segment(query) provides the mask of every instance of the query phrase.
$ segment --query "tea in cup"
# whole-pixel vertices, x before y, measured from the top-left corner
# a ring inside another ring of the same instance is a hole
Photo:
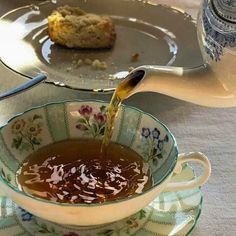
[[[147,205],[163,191],[177,191],[199,187],[208,180],[211,170],[210,164],[206,156],[201,153],[178,154],[178,150],[175,138],[166,126],[153,116],[135,108],[122,105],[115,122],[107,161],[97,161],[93,158],[89,159],[91,152],[97,153],[103,137],[106,120],[106,111],[107,103],[100,101],[93,101],[69,101],[49,104],[29,110],[11,119],[6,125],[1,128],[0,134],[0,183],[3,193],[15,201],[18,205],[37,216],[61,224],[77,225],[86,226],[102,224],[116,221],[134,214]],[[190,181],[177,183],[171,181],[172,175],[180,173],[183,166],[189,162],[199,162],[203,168],[203,174]],[[33,192],[23,183],[31,183],[36,179],[28,177],[32,174],[41,173],[41,178],[45,173],[45,181],[51,189],[44,190],[45,185]],[[65,155],[75,152],[77,146],[77,157],[72,160],[65,162],[65,158],[73,158]],[[28,179],[24,182],[19,179],[20,173],[25,173]],[[62,157],[60,162],[53,157],[57,150]],[[109,177],[110,182],[107,188],[102,189]],[[50,148],[50,155],[40,155]],[[64,196],[56,195],[59,191],[53,192],[52,189],[61,191]],[[51,172],[46,169],[36,169],[43,166],[50,168]],[[98,181],[93,185],[89,180]],[[81,193],[89,194],[83,198]],[[108,166],[112,171],[106,172]],[[69,143],[69,147],[62,146]],[[67,163],[71,164],[64,168]],[[132,179],[135,175],[138,178]]]

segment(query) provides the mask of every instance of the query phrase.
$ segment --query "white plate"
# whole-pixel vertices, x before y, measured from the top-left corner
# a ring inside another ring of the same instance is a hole
[[[148,1],[128,0],[70,0],[50,1],[42,2],[37,5],[27,5],[14,10],[14,3],[17,0],[12,0],[12,10],[6,14],[1,18],[0,25],[1,36],[0,41],[0,57],[3,63],[13,70],[30,77],[41,71],[48,72],[48,81],[58,85],[77,89],[101,91],[114,89],[121,79],[114,79],[114,74],[122,71],[127,72],[129,67],[136,67],[145,64],[189,66],[196,66],[202,64],[202,60],[197,40],[195,24],[190,16],[173,8],[155,4]],[[56,45],[48,38],[47,29],[47,17],[57,6],[66,4],[73,6],[80,6],[84,11],[100,14],[105,14],[111,16],[114,20],[116,26],[117,38],[114,48],[110,50],[87,50],[69,49]],[[97,59],[104,61],[108,64],[108,69],[104,71],[94,69],[89,66],[83,66],[76,68],[72,62],[84,58]],[[139,53],[139,60],[135,62],[130,61],[133,53]]]

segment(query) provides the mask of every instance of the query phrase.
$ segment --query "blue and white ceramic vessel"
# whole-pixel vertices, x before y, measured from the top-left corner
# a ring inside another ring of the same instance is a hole
[[[232,22],[236,23],[236,0],[213,0],[213,4],[218,14],[218,15],[227,20]]]
[[[236,54],[236,0],[204,0],[201,9],[199,13],[198,22],[198,33],[200,44],[204,58],[210,65],[212,60],[218,62],[222,60],[224,56],[227,56],[227,54]]]

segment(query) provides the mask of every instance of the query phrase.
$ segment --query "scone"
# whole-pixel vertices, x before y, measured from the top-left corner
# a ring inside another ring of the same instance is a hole
[[[68,6],[64,6],[56,9],[48,18],[48,31],[50,39],[54,42],[61,45],[71,48],[93,48],[91,49],[100,48],[111,48],[114,44],[116,37],[115,26],[110,17],[106,16],[102,16],[93,14],[88,14],[83,11],[79,8],[76,8]]]

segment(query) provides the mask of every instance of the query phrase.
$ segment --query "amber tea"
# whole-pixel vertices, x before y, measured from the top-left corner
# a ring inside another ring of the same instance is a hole
[[[113,95],[108,107],[107,115],[107,119],[104,136],[102,145],[101,150],[102,155],[105,157],[106,155],[106,150],[110,142],[112,135],[113,132],[115,119],[118,113],[120,105],[121,105],[122,101],[126,99],[130,94],[137,84],[141,81],[143,77],[145,72],[141,70],[139,70],[132,73],[130,73],[117,87]]]
[[[34,196],[62,203],[93,203],[109,201],[125,197],[142,192],[151,187],[152,183],[152,179],[148,164],[142,161],[141,157],[134,151],[128,148],[115,143],[110,143],[107,149],[107,154],[104,160],[100,155],[101,141],[93,139],[76,139],[63,141],[51,144],[40,149],[31,154],[25,161],[17,173],[17,179],[20,189]]]
[[[17,180],[20,188],[24,191],[38,197],[58,202],[67,203],[92,203],[109,201],[125,197],[142,192],[152,186],[152,180],[148,164],[143,162],[141,157],[134,151],[126,147],[110,142],[111,140],[115,119],[122,101],[127,98],[133,89],[143,77],[145,71],[137,71],[128,75],[119,85],[114,93],[108,108],[107,115],[107,120],[104,137],[102,142],[98,140],[68,140],[48,145],[31,154],[25,161],[17,173]]]

